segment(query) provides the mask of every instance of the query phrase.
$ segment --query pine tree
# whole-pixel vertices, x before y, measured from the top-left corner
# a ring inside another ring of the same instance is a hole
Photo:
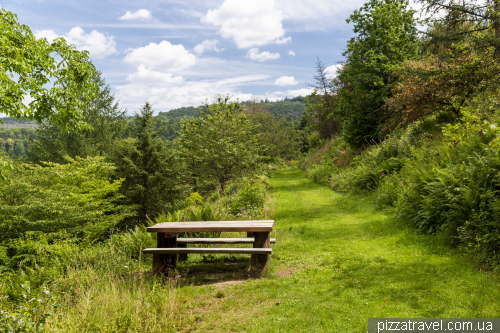
[[[154,131],[155,123],[151,106],[147,101],[142,108],[140,114],[136,114],[133,121],[133,138],[124,140],[118,145],[113,159],[117,167],[117,174],[119,178],[126,178],[122,184],[121,191],[127,198],[130,203],[137,205],[138,219],[132,224],[146,224],[147,217],[154,218],[159,214],[172,208],[180,193],[180,169],[175,151],[169,146],[170,142],[163,142],[158,136],[158,132]]]

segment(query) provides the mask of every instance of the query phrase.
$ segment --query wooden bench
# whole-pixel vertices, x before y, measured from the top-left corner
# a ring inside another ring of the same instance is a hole
[[[196,244],[253,244],[256,240],[253,238],[177,238],[177,245]],[[273,244],[276,242],[276,238],[270,238],[270,243]]]
[[[160,273],[165,274],[171,269],[176,267],[179,254],[198,253],[207,253],[214,254],[218,253],[237,254],[252,254],[251,260],[250,275],[253,277],[262,277],[267,270],[267,265],[272,249],[270,248],[271,240],[269,236],[273,228],[274,224],[273,220],[260,220],[256,221],[208,221],[186,222],[170,222],[162,223],[147,228],[148,232],[157,232],[157,248],[152,248],[144,249],[143,252],[147,254],[153,254],[153,273],[156,274]],[[177,239],[177,234],[184,232],[240,232],[245,231],[254,238],[181,238]],[[253,248],[187,248],[187,244],[253,244]]]

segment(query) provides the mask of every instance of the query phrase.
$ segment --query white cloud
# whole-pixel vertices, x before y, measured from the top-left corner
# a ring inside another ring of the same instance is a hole
[[[274,84],[279,86],[296,85],[299,83],[293,78],[295,77],[291,76],[282,76],[278,78],[277,78]]]
[[[292,38],[290,37],[287,37],[285,38],[276,39],[274,42],[274,43],[279,44],[286,44],[292,41]]]
[[[170,73],[165,73],[154,71],[148,69],[142,64],[137,67],[137,71],[132,74],[128,75],[127,81],[132,82],[136,84],[153,85],[158,84],[179,84],[184,82],[184,78],[181,76],[172,77],[174,76]]]
[[[46,38],[49,43],[50,43],[59,36],[52,30],[36,30],[34,33],[34,34],[37,39]]]
[[[64,37],[68,44],[74,44],[78,50],[85,50],[89,51],[91,56],[99,59],[115,53],[118,53],[115,47],[116,43],[113,36],[108,36],[95,30],[88,34],[87,35],[81,27],[74,27],[65,35],[60,36],[52,30],[38,30],[34,33],[37,38],[45,38],[51,43],[56,37]]]
[[[288,42],[290,37],[286,38],[282,38],[285,33],[281,22],[283,18],[282,12],[274,8],[274,0],[255,0],[251,1],[231,0],[226,0],[218,9],[210,10],[207,13],[200,21],[212,24],[220,27],[219,34],[224,38],[232,39],[239,48],[249,48],[255,46],[260,46],[272,43],[284,43]]]
[[[280,91],[268,92],[264,95],[271,101],[275,100],[282,99],[285,97],[292,98],[298,96],[305,96],[311,94],[313,91],[313,89],[307,88],[303,88],[299,89],[283,91]]]
[[[343,66],[340,64],[336,64],[338,65],[332,65],[325,68],[325,72],[326,72],[328,77],[331,78],[333,78],[337,76],[337,70],[341,68]]]
[[[173,72],[182,70],[188,68],[196,63],[196,56],[195,56],[185,49],[183,45],[173,45],[167,41],[163,41],[158,44],[152,43],[143,47],[135,48],[126,55],[124,62],[128,63],[141,64],[145,65],[146,68],[163,72]]]
[[[292,50],[291,50],[287,53],[291,56],[295,56],[296,55],[294,51]]]
[[[121,20],[135,20],[137,19],[142,20],[149,19],[152,17],[150,12],[148,10],[144,9],[140,9],[133,13],[132,13],[129,11],[125,12],[127,13],[122,16],[118,18]]]
[[[267,51],[264,51],[260,53],[259,52],[258,48],[253,48],[248,51],[246,56],[252,60],[259,61],[263,62],[262,61],[278,59],[280,58],[280,54],[278,53],[271,53]]]
[[[221,50],[217,48],[217,43],[220,41],[216,40],[206,40],[199,44],[194,47],[194,51],[199,54],[201,54],[207,51],[211,51],[220,52]]]
[[[350,29],[345,21],[354,10],[359,8],[367,1],[363,0],[340,1],[330,0],[317,0],[313,1],[295,0],[275,0],[275,8],[282,12],[284,20],[294,22],[291,26],[294,30],[301,31],[310,31],[319,30],[326,31],[333,28],[338,28],[343,25],[346,29]]]
[[[225,79],[211,80],[168,82],[151,81],[145,80],[138,75],[131,75],[127,79],[130,83],[115,87],[117,91],[117,98],[120,99],[122,105],[128,105],[130,110],[137,110],[145,100],[151,102],[156,111],[167,111],[171,109],[189,105],[196,106],[203,104],[206,99],[212,100],[216,94],[231,94],[233,99],[248,100],[252,97],[252,94],[244,93],[240,91],[243,86],[262,84],[270,76],[264,75],[247,75]],[[158,73],[160,78],[163,73]]]

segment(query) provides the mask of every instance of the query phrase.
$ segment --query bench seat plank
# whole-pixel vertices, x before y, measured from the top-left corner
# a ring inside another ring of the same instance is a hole
[[[254,221],[250,220],[245,220],[241,221],[201,221],[179,222],[168,222],[160,223],[150,227],[146,227],[148,232],[220,232],[218,231],[227,232],[236,232],[240,231],[253,232],[269,232],[273,230],[274,220],[258,220]]]
[[[255,240],[252,236],[252,238],[177,238],[177,244],[253,244]],[[270,238],[270,243],[275,243],[277,239],[273,238]]]
[[[186,253],[201,253],[224,254],[272,254],[272,248],[147,248],[142,251],[143,253],[160,254]]]

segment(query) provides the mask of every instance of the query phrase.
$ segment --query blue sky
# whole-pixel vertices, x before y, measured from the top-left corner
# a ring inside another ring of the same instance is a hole
[[[0,0],[1,7],[17,14],[20,22],[29,26],[37,37],[51,39],[62,36],[79,48],[88,50],[93,62],[102,73],[122,107],[133,113],[148,99],[156,111],[164,111],[183,106],[198,106],[207,99],[212,100],[215,94],[230,94],[241,100],[247,100],[254,96],[273,100],[307,94],[309,90],[306,83],[311,81],[317,56],[333,71],[335,65],[343,59],[342,53],[348,39],[353,36],[352,28],[344,21],[351,12],[362,5],[364,1],[326,0],[251,0],[130,1],[14,0]]]

